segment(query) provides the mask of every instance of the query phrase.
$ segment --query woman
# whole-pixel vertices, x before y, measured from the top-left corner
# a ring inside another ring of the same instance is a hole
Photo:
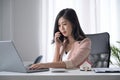
[[[81,66],[84,62],[88,61],[88,57],[90,52],[91,47],[91,43],[90,39],[86,37],[80,26],[76,13],[73,9],[67,8],[62,10],[61,10],[57,16],[56,19],[54,29],[54,33],[53,42],[55,45],[55,52],[53,62],[46,63],[42,63],[34,64],[29,68],[31,69],[48,68],[77,68]]]

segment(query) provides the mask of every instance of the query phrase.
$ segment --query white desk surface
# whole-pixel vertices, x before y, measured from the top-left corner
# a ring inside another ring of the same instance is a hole
[[[120,80],[120,73],[96,73],[93,71],[80,71],[79,69],[75,69],[73,70],[68,70],[65,72],[53,72],[49,71],[43,72],[29,73],[25,73],[9,72],[0,72],[0,80]]]

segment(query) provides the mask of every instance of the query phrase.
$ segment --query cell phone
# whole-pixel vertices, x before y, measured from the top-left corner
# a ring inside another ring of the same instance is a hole
[[[35,64],[40,62],[42,58],[42,55],[38,56],[35,60],[33,64]]]
[[[62,33],[60,33],[61,35],[59,38],[59,39],[62,43],[64,40],[64,35],[63,37]]]
[[[41,60],[43,56],[41,55],[39,56],[38,56],[32,64],[28,64],[27,67],[29,67],[33,64],[39,63]]]

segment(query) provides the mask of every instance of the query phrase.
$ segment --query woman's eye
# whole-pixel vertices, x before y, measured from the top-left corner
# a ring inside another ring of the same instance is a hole
[[[62,24],[65,25],[67,24]]]
[[[60,25],[57,26],[60,27]]]

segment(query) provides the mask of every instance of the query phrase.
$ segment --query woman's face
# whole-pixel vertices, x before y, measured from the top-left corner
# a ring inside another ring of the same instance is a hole
[[[69,21],[66,19],[62,17],[58,20],[58,26],[59,30],[62,34],[63,35],[66,37],[71,36],[72,36],[72,26],[70,22],[71,21]]]

